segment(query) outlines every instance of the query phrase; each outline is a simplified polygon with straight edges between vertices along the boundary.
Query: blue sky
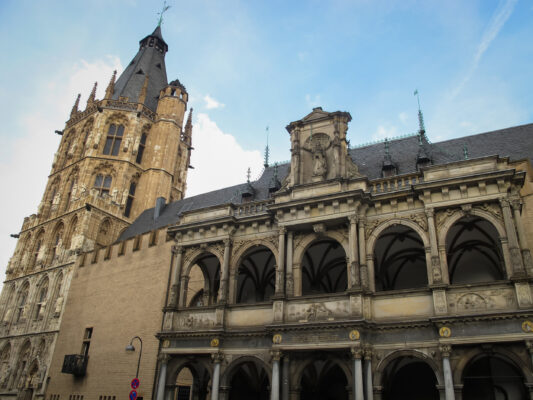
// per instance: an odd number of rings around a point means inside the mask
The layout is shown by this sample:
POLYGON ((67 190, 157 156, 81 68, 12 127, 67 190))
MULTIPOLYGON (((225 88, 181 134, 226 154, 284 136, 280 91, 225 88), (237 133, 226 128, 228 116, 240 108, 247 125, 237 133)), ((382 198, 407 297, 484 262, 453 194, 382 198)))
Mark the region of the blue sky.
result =
MULTIPOLYGON (((252 166, 252 176, 259 175, 266 138, 265 127, 270 126, 271 161, 289 160, 289 137, 284 127, 321 105, 327 111, 343 110, 352 113, 349 136, 352 145, 410 133, 417 131, 417 106, 413 91, 419 89, 429 139, 435 141, 533 122, 533 0, 389 1, 184 1, 172 0, 163 25, 163 35, 169 46, 166 62, 169 81, 178 78, 188 89, 195 112, 193 171, 189 177, 189 195, 246 180, 246 169, 252 166), (215 169, 223 174, 213 178, 215 169)), ((3 123, 0 129, 0 174, 9 191, 0 204, 0 269, 7 263, 14 241, 7 235, 19 231, 23 217, 36 211, 59 139, 52 131, 62 128, 78 91, 84 104, 93 82, 98 79, 100 98, 114 68, 126 66, 138 49, 138 41, 154 30, 162 2, 133 0, 53 1, 0 1, 0 30, 3 52, 0 68, 0 111, 3 123)))

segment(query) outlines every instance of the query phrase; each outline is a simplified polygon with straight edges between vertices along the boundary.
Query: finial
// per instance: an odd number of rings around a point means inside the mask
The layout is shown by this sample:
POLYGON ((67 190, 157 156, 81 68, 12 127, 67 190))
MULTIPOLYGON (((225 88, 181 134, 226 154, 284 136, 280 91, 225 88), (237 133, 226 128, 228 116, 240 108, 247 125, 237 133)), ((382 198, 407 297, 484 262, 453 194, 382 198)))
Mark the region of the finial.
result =
POLYGON ((278 163, 275 163, 274 166, 274 179, 276 179, 277 181, 278 175, 278 163))
POLYGON ((266 134, 267 138, 265 151, 264 160, 264 167, 267 168, 269 167, 269 128, 267 125, 266 130, 266 134))
POLYGON ((147 75, 146 74, 144 82, 139 95, 138 103, 144 103, 145 99, 146 99, 148 82, 149 82, 149 76, 147 75))
POLYGON ((414 93, 414 94, 417 98, 418 106, 418 112, 419 128, 419 132, 421 135, 425 133, 425 128, 424 123, 423 116, 420 105, 419 94, 418 90, 416 89, 414 93))
POLYGON ((71 117, 78 112, 78 108, 80 99, 81 98, 81 94, 78 94, 74 104, 71 111, 71 117))
POLYGON ((384 144, 385 146, 385 152, 386 156, 389 156, 390 155, 389 150, 389 142, 388 138, 385 138, 384 144))
POLYGON ((87 101, 87 105, 88 105, 92 104, 95 100, 96 91, 97 87, 97 82, 95 82, 89 97, 87 101))
POLYGON ((167 5, 166 0, 165 0, 161 12, 157 13, 160 17, 159 16, 158 26, 161 26, 163 21, 163 14, 172 6, 167 5))
POLYGON ((463 152, 464 160, 468 160, 469 158, 468 149, 466 144, 464 144, 463 148, 463 152))
POLYGON ((186 130, 190 128, 192 128, 192 119, 193 109, 191 106, 190 112, 189 112, 185 128, 186 130))
POLYGON ((251 173, 251 169, 252 168, 248 167, 247 172, 247 183, 250 183, 251 173))
POLYGON ((114 87, 117 71, 118 70, 114 70, 112 76, 108 85, 106 89, 105 99, 110 99, 112 96, 114 92, 114 87))

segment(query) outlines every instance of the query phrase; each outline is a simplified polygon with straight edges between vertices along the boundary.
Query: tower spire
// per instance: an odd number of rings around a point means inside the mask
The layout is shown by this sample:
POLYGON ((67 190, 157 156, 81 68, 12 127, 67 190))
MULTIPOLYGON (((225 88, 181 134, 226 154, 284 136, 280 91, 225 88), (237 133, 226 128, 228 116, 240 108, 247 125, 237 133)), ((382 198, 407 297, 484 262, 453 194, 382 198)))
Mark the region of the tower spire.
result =
POLYGON ((94 102, 95 100, 96 91, 97 87, 97 82, 95 82, 93 86, 92 90, 87 101, 87 106, 88 106, 94 102))
POLYGON ((112 96, 114 92, 115 81, 117 72, 117 70, 114 70, 112 76, 108 85, 106 89, 105 99, 110 99, 112 96))
POLYGON ((419 133, 420 135, 424 135, 425 133, 425 129, 423 117, 423 114, 421 110, 420 102, 419 97, 419 93, 417 89, 416 88, 414 94, 417 98, 418 106, 418 111, 419 129, 419 133))
POLYGON ((269 167, 269 128, 267 125, 266 130, 266 134, 267 138, 265 150, 264 161, 264 167, 267 168, 269 167))
POLYGON ((167 6, 166 0, 165 0, 163 6, 162 10, 158 13, 156 14, 159 15, 158 25, 156 26, 160 27, 162 25, 163 19, 163 14, 172 6, 168 5, 167 6))
POLYGON ((81 96, 81 94, 78 94, 74 104, 71 111, 71 117, 75 115, 78 111, 79 104, 81 96))

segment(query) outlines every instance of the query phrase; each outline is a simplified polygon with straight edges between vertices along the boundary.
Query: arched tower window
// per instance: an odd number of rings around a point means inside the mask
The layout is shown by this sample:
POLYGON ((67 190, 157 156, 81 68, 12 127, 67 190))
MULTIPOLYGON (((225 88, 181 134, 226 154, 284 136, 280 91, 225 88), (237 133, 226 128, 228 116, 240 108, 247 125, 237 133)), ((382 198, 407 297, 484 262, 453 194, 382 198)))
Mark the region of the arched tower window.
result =
POLYGON ((43 319, 44 309, 44 308, 46 304, 46 300, 48 293, 48 287, 49 285, 48 278, 45 278, 45 279, 40 286, 38 293, 37 303, 35 308, 34 319, 34 320, 43 319))
POLYGON ((140 141, 136 159, 136 163, 141 164, 146 144, 147 137, 145 133, 143 133, 140 141))
POLYGON ((37 264, 39 253, 41 249, 42 244, 44 235, 44 231, 41 231, 38 235, 34 244, 32 259, 29 265, 30 269, 35 267, 37 264))
MULTIPOLYGON (((3 348, 1 352, 0 353, 0 377, 5 377, 7 373, 11 351, 11 344, 7 343, 3 348)), ((7 387, 8 379, 2 379, 1 386, 0 385, 1 388, 5 388, 7 387)))
POLYGON ((105 155, 111 155, 115 156, 118 155, 121 144, 122 139, 124 132, 124 126, 119 124, 118 128, 115 124, 111 124, 108 131, 107 138, 104 148, 103 153, 105 155))
POLYGON ((20 292, 18 300, 15 320, 15 324, 25 319, 25 311, 29 290, 29 283, 26 282, 23 286, 21 291, 20 292))
POLYGON ((70 203, 74 186, 75 185, 77 180, 76 178, 72 178, 68 186, 68 189, 65 200, 65 206, 64 211, 67 211, 70 205, 70 203))
POLYGON ((58 253, 59 247, 62 243, 63 234, 64 230, 64 226, 63 223, 59 223, 56 228, 53 235, 52 241, 52 245, 51 249, 49 263, 53 263, 54 259, 58 253))
POLYGON ((99 195, 102 196, 105 194, 109 194, 112 178, 110 175, 105 175, 98 174, 95 179, 94 188, 95 189, 97 190, 99 195))
POLYGON ((128 217, 130 216, 131 210, 133 203, 135 194, 136 186, 135 182, 131 182, 129 190, 125 208, 124 214, 127 218, 128 217))
POLYGON ((83 157, 86 149, 87 141, 89 136, 90 130, 90 126, 85 128, 84 136, 81 148, 80 157, 83 157))
POLYGON ((105 247, 111 243, 111 224, 109 219, 105 219, 101 224, 99 228, 96 240, 97 246, 101 247, 105 247))

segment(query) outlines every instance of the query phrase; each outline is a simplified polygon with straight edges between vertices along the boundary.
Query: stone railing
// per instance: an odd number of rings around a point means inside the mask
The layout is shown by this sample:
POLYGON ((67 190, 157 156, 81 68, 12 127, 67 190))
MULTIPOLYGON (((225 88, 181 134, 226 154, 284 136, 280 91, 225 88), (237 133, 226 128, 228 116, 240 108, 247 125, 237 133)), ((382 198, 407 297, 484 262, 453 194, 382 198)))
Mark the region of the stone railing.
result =
POLYGON ((418 173, 414 174, 399 175, 393 177, 377 179, 370 182, 370 189, 371 193, 383 193, 392 192, 408 188, 412 185, 422 182, 423 178, 418 173))
POLYGON ((273 201, 269 199, 264 201, 248 203, 234 206, 234 217, 243 217, 260 214, 267 213, 268 205, 273 203, 273 201))

